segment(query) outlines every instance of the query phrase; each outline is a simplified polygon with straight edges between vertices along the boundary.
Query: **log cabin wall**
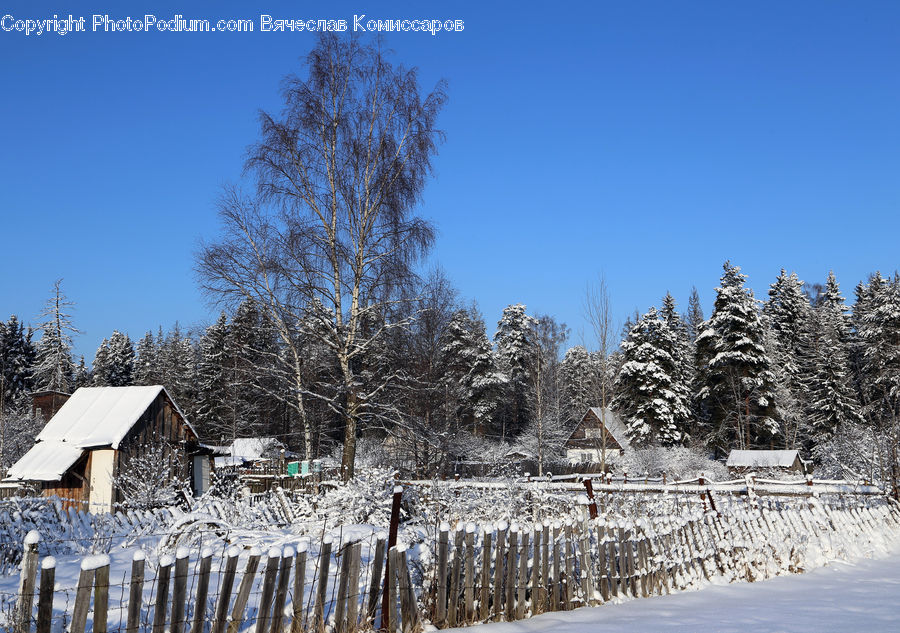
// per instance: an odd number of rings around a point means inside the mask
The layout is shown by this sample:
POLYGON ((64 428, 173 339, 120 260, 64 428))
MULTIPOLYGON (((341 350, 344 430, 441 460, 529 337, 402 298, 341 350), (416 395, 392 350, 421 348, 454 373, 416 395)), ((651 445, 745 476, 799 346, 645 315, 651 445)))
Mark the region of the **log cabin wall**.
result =
MULTIPOLYGON (((198 439, 171 401, 161 392, 141 416, 120 444, 116 459, 116 473, 127 467, 128 462, 132 457, 141 456, 151 447, 162 443, 171 464, 172 474, 179 474, 185 477, 190 476, 190 465, 189 452, 197 443, 198 439)), ((115 499, 119 502, 123 501, 121 491, 116 490, 115 499)))

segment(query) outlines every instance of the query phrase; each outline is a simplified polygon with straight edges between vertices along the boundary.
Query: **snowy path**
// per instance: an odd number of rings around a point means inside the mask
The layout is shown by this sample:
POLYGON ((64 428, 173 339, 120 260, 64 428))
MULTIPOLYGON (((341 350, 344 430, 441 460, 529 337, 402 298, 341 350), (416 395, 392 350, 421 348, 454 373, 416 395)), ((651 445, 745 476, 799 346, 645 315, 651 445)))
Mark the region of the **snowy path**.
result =
POLYGON ((480 633, 700 633, 755 633, 772 632, 855 633, 900 632, 900 552, 889 557, 876 560, 863 559, 851 564, 839 562, 799 575, 777 577, 763 582, 708 586, 699 591, 635 600, 621 604, 579 609, 568 613, 551 613, 515 623, 486 624, 475 628, 480 633))

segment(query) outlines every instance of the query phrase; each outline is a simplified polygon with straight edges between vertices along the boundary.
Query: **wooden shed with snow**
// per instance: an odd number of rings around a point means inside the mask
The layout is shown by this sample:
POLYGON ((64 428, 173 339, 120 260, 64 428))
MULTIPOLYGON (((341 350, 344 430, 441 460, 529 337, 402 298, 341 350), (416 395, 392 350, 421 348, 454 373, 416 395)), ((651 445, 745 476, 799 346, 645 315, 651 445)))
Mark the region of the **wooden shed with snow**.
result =
POLYGON ((727 458, 726 465, 730 473, 737 475, 743 475, 753 472, 771 476, 784 475, 803 475, 806 471, 806 462, 801 458, 798 450, 732 450, 727 458))
POLYGON ((613 463, 630 447, 626 432, 626 428, 620 417, 609 408, 591 407, 584 415, 565 443, 566 457, 568 461, 575 463, 602 463, 604 450, 607 464, 613 463))
POLYGON ((128 465, 129 459, 142 454, 152 446, 162 446, 173 476, 177 473, 189 476, 194 494, 202 493, 209 486, 210 457, 199 442, 197 433, 163 386, 130 386, 126 387, 87 387, 79 389, 64 402, 38 435, 34 446, 8 470, 6 481, 32 482, 39 485, 43 496, 58 496, 68 505, 95 512, 109 512, 122 498, 122 492, 116 484, 116 478, 128 465))

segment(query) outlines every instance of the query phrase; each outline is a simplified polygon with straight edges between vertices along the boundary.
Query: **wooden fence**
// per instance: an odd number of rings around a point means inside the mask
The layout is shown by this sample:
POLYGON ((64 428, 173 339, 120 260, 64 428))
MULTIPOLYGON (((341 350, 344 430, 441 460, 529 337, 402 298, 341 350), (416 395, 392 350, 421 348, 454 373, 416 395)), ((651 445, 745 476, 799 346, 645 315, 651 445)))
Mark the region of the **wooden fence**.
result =
POLYGON ((263 552, 232 547, 216 558, 209 549, 194 553, 182 548, 151 563, 140 550, 135 555, 127 578, 112 582, 108 555, 90 556, 82 561, 72 604, 62 600, 55 579, 56 562, 51 555, 39 561, 40 540, 35 532, 26 537, 13 623, 15 633, 70 631, 102 633, 238 633, 252 628, 258 633, 350 632, 362 629, 414 632, 428 622, 439 628, 529 617, 544 612, 671 593, 720 577, 728 581, 755 581, 775 575, 804 571, 822 558, 847 559, 864 551, 885 550, 900 533, 900 510, 890 501, 836 508, 814 499, 790 506, 751 504, 724 512, 694 507, 681 516, 668 515, 636 520, 598 516, 595 506, 585 504, 583 519, 519 525, 440 524, 434 535, 408 549, 384 534, 370 534, 367 540, 349 536, 336 542, 326 535, 311 549, 304 542, 263 552))

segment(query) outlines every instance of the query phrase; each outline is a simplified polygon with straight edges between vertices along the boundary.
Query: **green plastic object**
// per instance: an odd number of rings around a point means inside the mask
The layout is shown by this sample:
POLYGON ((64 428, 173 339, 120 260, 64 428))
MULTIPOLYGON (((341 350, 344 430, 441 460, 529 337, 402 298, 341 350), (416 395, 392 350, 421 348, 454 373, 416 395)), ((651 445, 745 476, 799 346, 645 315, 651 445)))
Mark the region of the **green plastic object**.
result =
POLYGON ((287 474, 290 476, 295 476, 299 474, 299 466, 300 466, 298 461, 292 461, 287 463, 287 474))
POLYGON ((309 460, 303 460, 301 463, 301 475, 308 475, 310 471, 310 464, 309 460))

